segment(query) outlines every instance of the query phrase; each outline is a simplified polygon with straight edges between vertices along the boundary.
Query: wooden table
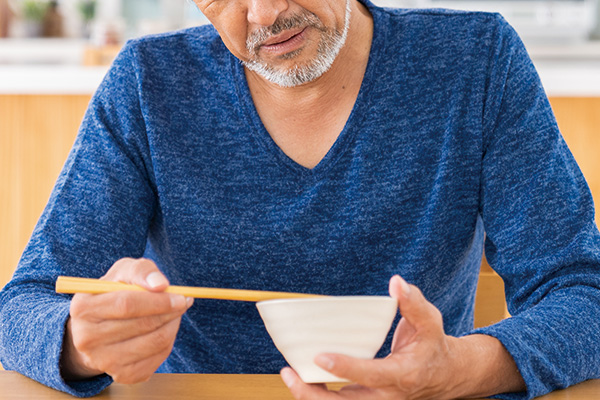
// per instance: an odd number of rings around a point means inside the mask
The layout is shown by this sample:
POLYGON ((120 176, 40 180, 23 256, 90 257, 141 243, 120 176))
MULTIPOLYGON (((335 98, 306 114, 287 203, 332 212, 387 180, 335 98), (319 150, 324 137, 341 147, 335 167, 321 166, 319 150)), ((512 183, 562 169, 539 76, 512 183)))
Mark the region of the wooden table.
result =
MULTIPOLYGON (((233 400, 237 399, 252 400, 283 400, 292 398, 278 375, 228 375, 174 374, 155 374, 149 382, 133 385, 114 384, 94 399, 145 400, 233 400)), ((73 397, 48 388, 17 373, 8 371, 0 371, 0 400, 50 400, 73 399, 73 397)), ((545 400, 600 400, 600 380, 593 380, 538 398, 545 400)))

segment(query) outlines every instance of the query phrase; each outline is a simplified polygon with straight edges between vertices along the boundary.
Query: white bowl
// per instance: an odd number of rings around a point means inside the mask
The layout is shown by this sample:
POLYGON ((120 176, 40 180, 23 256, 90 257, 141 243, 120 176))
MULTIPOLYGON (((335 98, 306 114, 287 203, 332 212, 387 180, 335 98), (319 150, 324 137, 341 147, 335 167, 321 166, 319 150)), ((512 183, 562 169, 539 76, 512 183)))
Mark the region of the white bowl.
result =
POLYGON ((270 300, 257 303, 257 307, 266 327, 275 345, 290 365, 306 383, 342 382, 346 380, 337 377, 318 367, 314 362, 314 357, 321 353, 337 353, 364 359, 372 359, 380 348, 385 340, 397 311, 397 300, 384 296, 347 296, 333 297, 270 300))

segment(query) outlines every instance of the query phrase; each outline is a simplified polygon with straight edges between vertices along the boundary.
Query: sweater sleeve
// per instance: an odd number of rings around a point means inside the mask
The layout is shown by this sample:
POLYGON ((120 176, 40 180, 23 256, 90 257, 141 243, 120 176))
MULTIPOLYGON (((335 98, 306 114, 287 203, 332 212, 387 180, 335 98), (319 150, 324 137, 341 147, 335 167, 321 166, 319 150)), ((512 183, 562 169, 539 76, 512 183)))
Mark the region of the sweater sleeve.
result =
POLYGON ((111 383, 111 378, 105 375, 85 381, 67 382, 61 377, 59 366, 65 325, 69 315, 70 297, 54 293, 54 283, 58 275, 100 277, 121 257, 141 257, 144 253, 148 229, 156 207, 150 160, 135 68, 129 53, 133 50, 129 44, 116 59, 90 103, 73 148, 59 177, 46 207, 36 226, 12 279, 0 293, 0 355, 3 367, 16 371, 53 388, 81 397, 95 395, 111 383))
POLYGON ((600 235, 594 220, 593 200, 584 178, 560 133, 547 98, 530 59, 516 33, 503 20, 498 29, 498 46, 493 46, 484 113, 484 152, 482 162, 480 209, 486 231, 485 252, 490 264, 504 280, 508 309, 513 317, 473 332, 490 335, 500 340, 512 356, 526 383, 527 392, 497 396, 508 399, 528 399, 593 378, 600 378, 600 235))

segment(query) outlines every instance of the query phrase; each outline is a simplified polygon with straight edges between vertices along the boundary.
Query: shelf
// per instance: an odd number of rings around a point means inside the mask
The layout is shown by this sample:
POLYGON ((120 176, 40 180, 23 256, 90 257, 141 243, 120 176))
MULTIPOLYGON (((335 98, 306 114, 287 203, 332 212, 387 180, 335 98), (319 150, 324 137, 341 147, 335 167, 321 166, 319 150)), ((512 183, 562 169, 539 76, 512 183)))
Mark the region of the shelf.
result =
MULTIPOLYGON (((88 54, 86 64, 91 64, 88 42, 84 40, 64 39, 5 39, 0 41, 0 94, 90 94, 94 92, 108 68, 107 66, 93 67, 82 66, 88 54)), ((528 43, 528 48, 548 95, 552 97, 600 97, 600 42, 582 42, 580 43, 528 43)), ((109 62, 116 52, 115 48, 101 54, 102 63, 109 62)))

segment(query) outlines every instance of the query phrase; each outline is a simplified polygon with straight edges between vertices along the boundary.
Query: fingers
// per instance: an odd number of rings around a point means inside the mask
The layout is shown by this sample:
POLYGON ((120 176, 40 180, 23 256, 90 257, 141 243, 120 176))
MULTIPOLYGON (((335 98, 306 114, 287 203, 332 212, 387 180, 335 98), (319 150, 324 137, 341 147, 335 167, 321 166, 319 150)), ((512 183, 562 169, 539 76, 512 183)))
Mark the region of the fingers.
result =
POLYGON ((123 291, 95 295, 85 294, 76 294, 71 301, 70 317, 65 334, 65 344, 63 354, 64 368, 60 371, 71 377, 89 377, 101 371, 110 374, 117 382, 134 383, 147 379, 170 354, 179 326, 181 317, 193 303, 192 298, 186 300, 185 296, 163 293, 169 282, 151 260, 122 259, 116 262, 102 279, 125 282, 142 286, 150 291, 135 292, 123 291))
POLYGON ((440 335, 440 329, 443 334, 443 325, 442 316, 438 309, 425 298, 420 290, 415 285, 410 285, 399 276, 396 275, 391 278, 389 287, 390 295, 398 300, 400 313, 405 320, 416 330, 418 335, 440 335))
POLYGON ((141 259, 123 258, 116 262, 102 279, 139 285, 151 291, 164 291, 169 284, 168 280, 160 271, 153 261, 146 259, 141 259))
POLYGON ((123 384, 134 384, 148 381, 159 367, 170 354, 171 350, 168 350, 163 352, 155 354, 153 357, 147 358, 128 365, 121 366, 112 371, 106 373, 111 376, 115 382, 123 384))
POLYGON ((72 317, 82 318, 99 321, 109 319, 132 319, 141 317, 166 314, 178 312, 183 312, 193 304, 193 299, 187 299, 181 295, 162 293, 120 291, 95 295, 77 294, 72 298, 70 309, 70 313, 72 317))
POLYGON ((407 345, 412 341, 413 341, 417 333, 416 329, 405 319, 403 317, 399 322, 394 333, 392 342, 391 347, 391 353, 395 353, 407 345))
POLYGON ((347 379, 365 387, 374 388, 379 388, 394 385, 399 367, 396 360, 386 359, 379 359, 373 360, 359 359, 339 354, 321 354, 315 358, 315 363, 320 367, 336 376, 347 379))
MULTIPOLYGON (((118 315, 114 318, 100 318, 94 315, 92 307, 83 317, 75 313, 70 318, 68 327, 73 348, 68 354, 75 359, 70 365, 70 373, 75 376, 84 374, 89 375, 87 371, 100 371, 105 372, 112 376, 120 376, 125 378, 116 378, 116 382, 133 383, 140 376, 144 376, 152 374, 170 353, 179 328, 181 316, 191 304, 186 303, 184 298, 184 307, 171 312, 129 319, 118 315), (138 369, 130 367, 138 364, 138 369)), ((96 304, 98 312, 103 317, 110 316, 111 301, 107 300, 105 304, 96 304)), ((160 293, 126 292, 120 294, 137 295, 143 298, 149 295, 155 297, 165 297, 169 300, 169 295, 160 293)), ((110 298, 110 296, 98 295, 92 296, 88 294, 87 299, 96 300, 100 297, 110 298)), ((86 302, 84 298, 80 307, 84 310, 86 302)))
POLYGON ((115 343, 121 342, 156 331, 172 321, 181 318, 182 312, 173 313, 127 320, 104 320, 99 322, 93 321, 91 322, 84 319, 72 318, 71 323, 72 329, 77 340, 75 344, 78 349, 83 349, 101 345, 109 345, 115 343))
POLYGON ((129 340, 114 343, 102 348, 101 352, 89 355, 93 360, 96 368, 104 371, 119 383, 134 383, 147 380, 170 354, 179 328, 180 318, 178 318, 145 335, 135 337, 129 340), (114 357, 108 355, 119 355, 114 357))
POLYGON ((322 399, 326 400, 333 399, 340 399, 340 397, 337 393, 328 391, 327 387, 323 384, 316 385, 314 384, 305 384, 292 368, 286 367, 281 370, 280 374, 282 379, 292 394, 294 398, 298 400, 317 399, 322 399))
POLYGON ((338 391, 329 391, 325 384, 305 384, 292 368, 286 367, 281 372, 282 379, 292 394, 295 399, 300 400, 323 400, 360 399, 377 399, 381 398, 379 391, 367 387, 354 384, 345 386, 338 391))
POLYGON ((95 296, 80 294, 75 295, 71 303, 71 316, 83 318, 92 317, 97 320, 112 319, 132 319, 146 316, 167 314, 179 311, 184 312, 192 303, 193 299, 186 299, 181 295, 158 293, 163 291, 168 286, 169 282, 159 270, 153 261, 145 259, 122 258, 116 262, 102 279, 141 285, 152 292, 119 292, 107 293, 95 296))
POLYGON ((336 376, 350 380, 357 384, 344 387, 340 392, 329 392, 325 387, 305 384, 290 368, 282 370, 282 378, 296 399, 346 399, 421 398, 423 393, 435 393, 444 386, 438 384, 445 381, 440 376, 448 372, 449 342, 444 332, 442 316, 435 306, 428 301, 417 287, 407 283, 399 276, 394 276, 390 281, 390 295, 397 300, 402 318, 396 330, 392 347, 392 352, 386 359, 359 359, 339 354, 321 354, 313 360, 318 366, 336 376))

